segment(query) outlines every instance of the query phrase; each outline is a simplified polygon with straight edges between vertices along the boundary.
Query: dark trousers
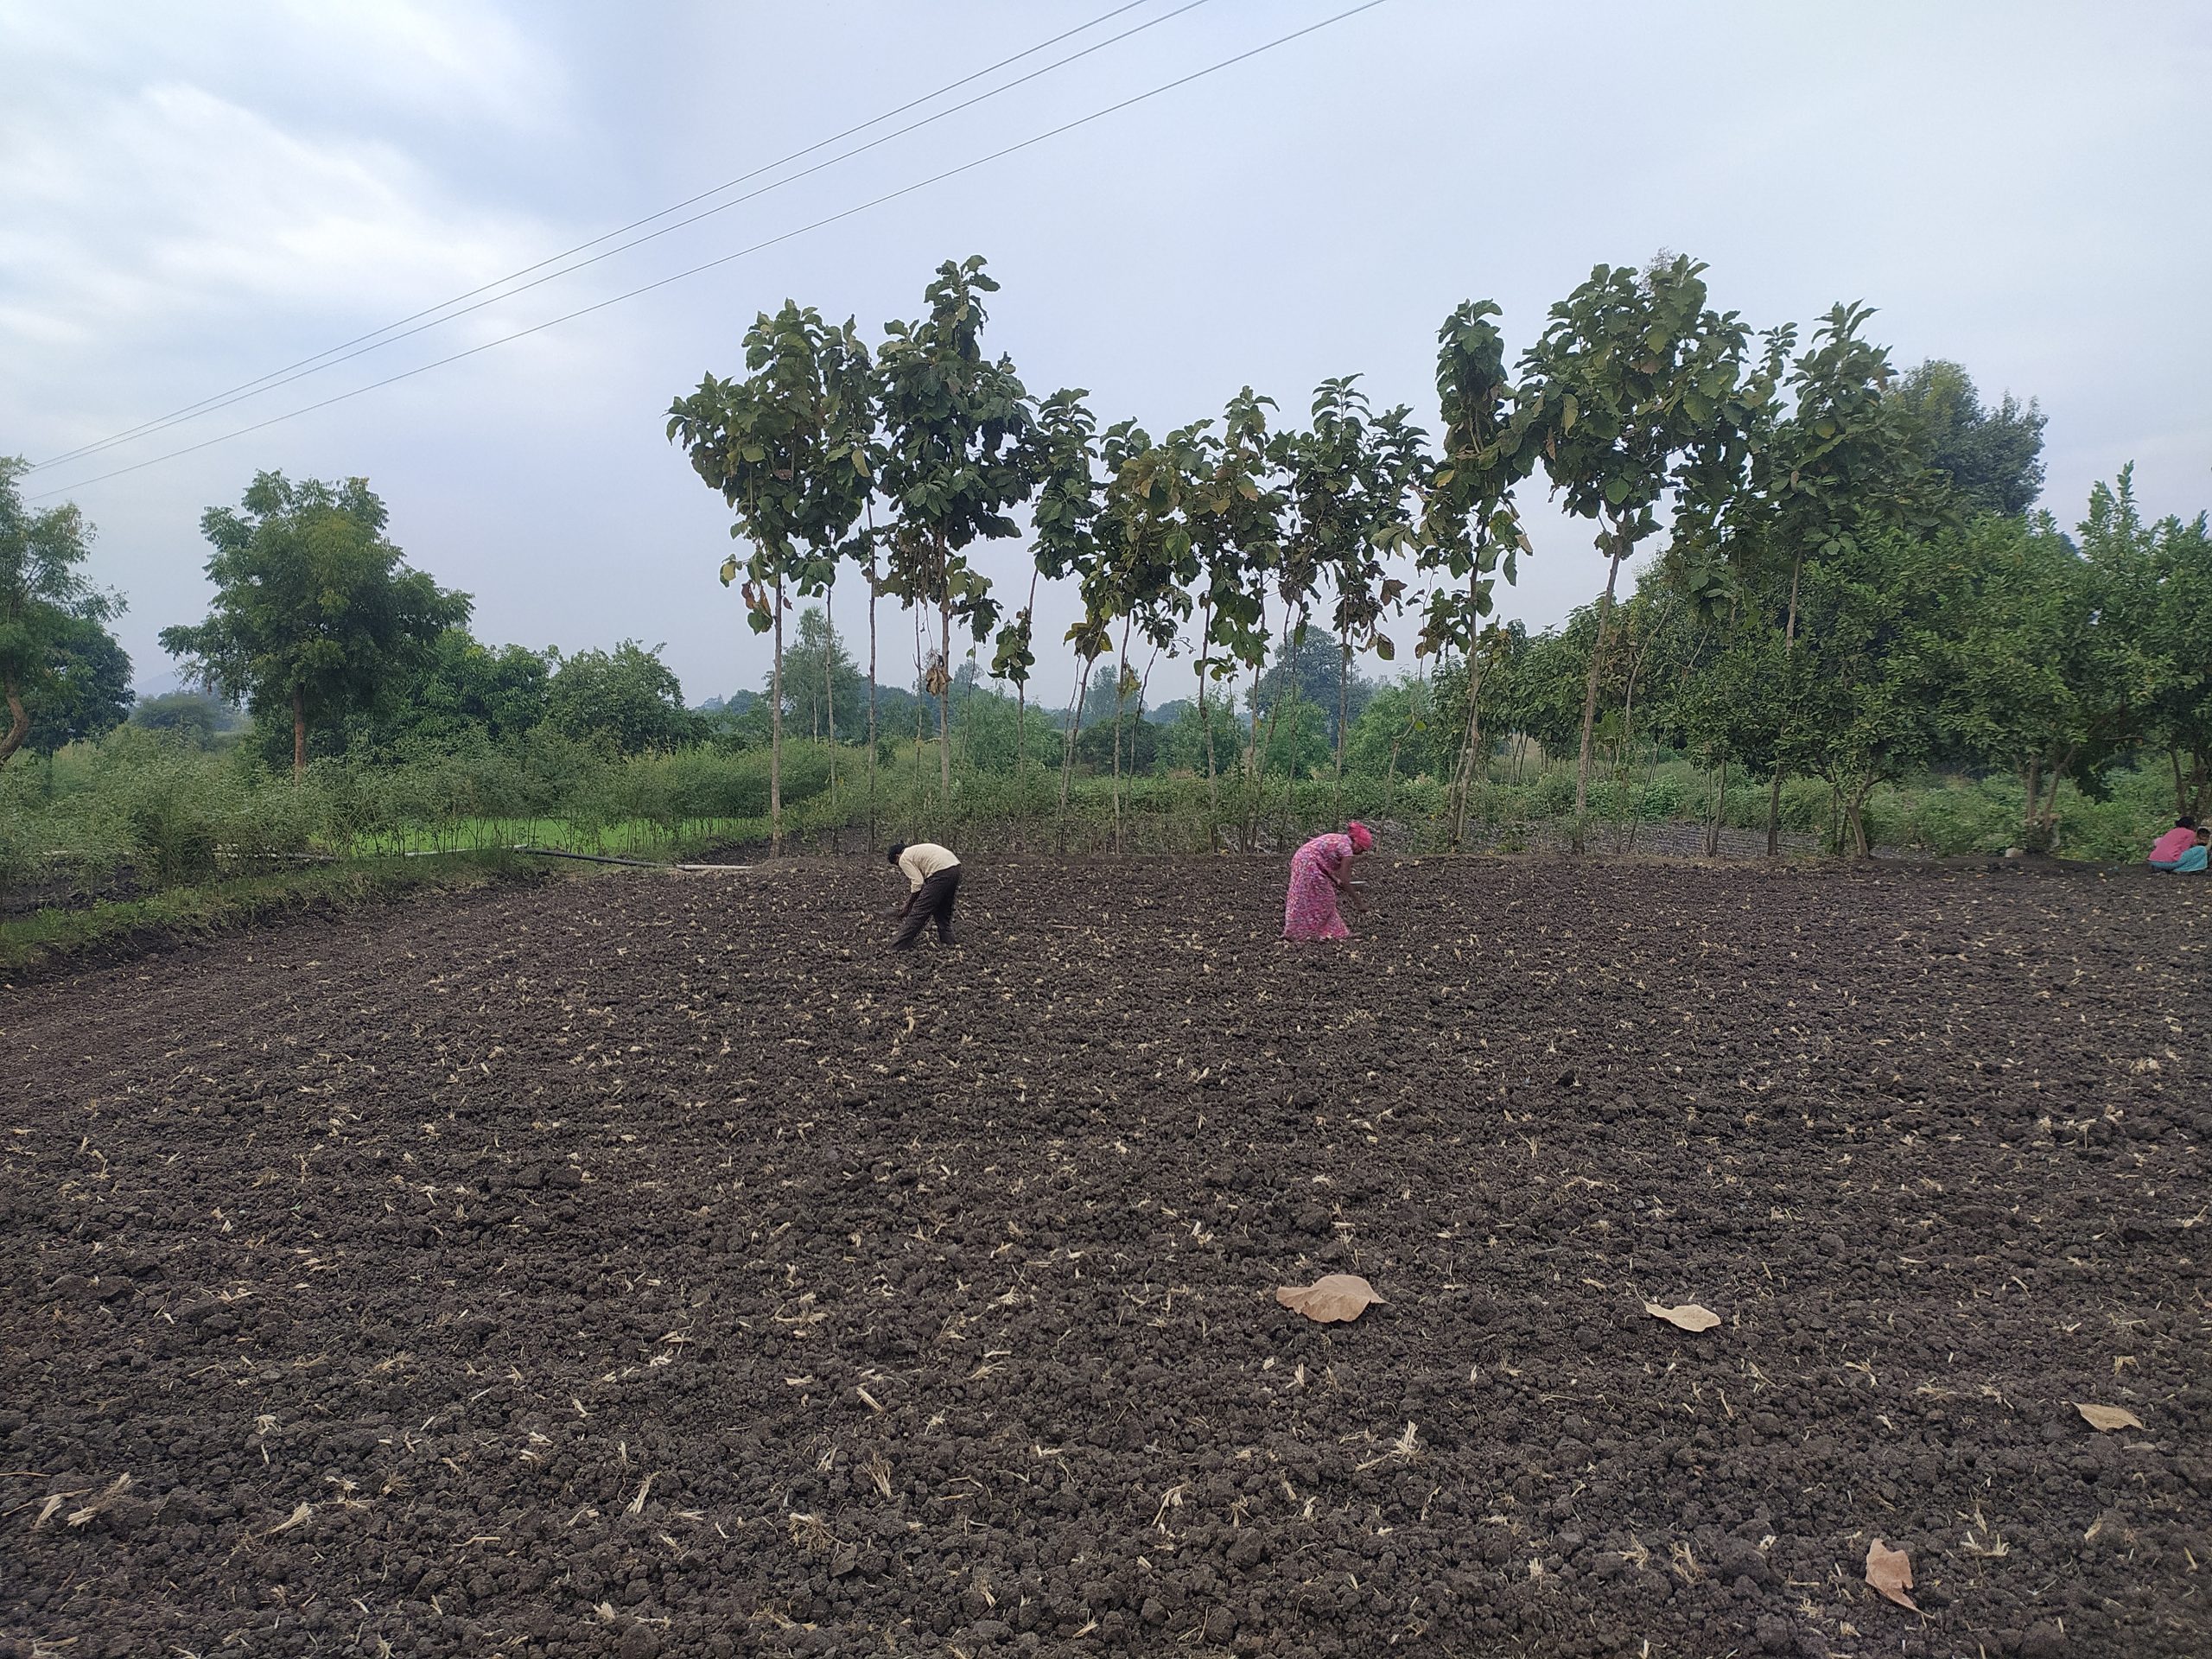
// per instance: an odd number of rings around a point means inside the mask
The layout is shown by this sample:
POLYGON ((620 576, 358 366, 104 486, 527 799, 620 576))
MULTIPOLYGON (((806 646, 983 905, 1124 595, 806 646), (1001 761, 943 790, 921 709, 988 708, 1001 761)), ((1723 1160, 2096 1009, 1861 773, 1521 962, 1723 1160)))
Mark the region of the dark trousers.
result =
POLYGON ((954 943, 951 921, 963 868, 955 866, 928 877, 917 892, 893 944, 893 949, 912 949, 925 926, 934 918, 938 944, 949 945, 954 943))

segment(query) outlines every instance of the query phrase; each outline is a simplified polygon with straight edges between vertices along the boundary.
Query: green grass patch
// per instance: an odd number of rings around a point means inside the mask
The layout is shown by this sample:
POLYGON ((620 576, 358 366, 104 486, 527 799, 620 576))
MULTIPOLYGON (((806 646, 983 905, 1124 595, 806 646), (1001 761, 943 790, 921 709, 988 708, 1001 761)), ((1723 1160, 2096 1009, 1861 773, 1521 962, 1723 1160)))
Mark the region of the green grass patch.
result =
POLYGON ((238 929, 257 922, 303 911, 341 912, 423 893, 461 893, 500 885, 540 883, 560 876, 545 861, 496 851, 429 858, 379 857, 173 887, 147 896, 74 909, 50 908, 0 923, 0 981, 10 987, 238 929))

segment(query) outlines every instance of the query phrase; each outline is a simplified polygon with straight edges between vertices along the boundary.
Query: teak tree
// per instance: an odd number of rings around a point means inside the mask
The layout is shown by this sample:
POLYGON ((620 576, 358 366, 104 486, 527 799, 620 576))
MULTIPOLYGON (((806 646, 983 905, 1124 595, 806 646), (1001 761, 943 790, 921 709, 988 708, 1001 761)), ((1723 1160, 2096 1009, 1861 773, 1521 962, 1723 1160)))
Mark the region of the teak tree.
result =
POLYGON ((1183 508, 1187 432, 1173 444, 1154 446, 1142 429, 1125 421, 1109 430, 1102 457, 1108 468, 1096 536, 1096 566, 1086 588, 1086 614, 1119 619, 1122 627, 1116 690, 1112 795, 1116 851, 1122 850, 1121 760, 1127 701, 1144 689, 1129 654, 1133 633, 1158 651, 1171 645, 1192 606, 1188 591, 1199 575, 1183 508))
POLYGON ((1338 791, 1341 791, 1351 658, 1355 649, 1368 648, 1389 661, 1395 651, 1379 625, 1403 595, 1405 582, 1387 573, 1382 559, 1412 546, 1415 533, 1406 505, 1423 461, 1421 433, 1408 423, 1403 406, 1374 417, 1356 375, 1326 379, 1315 390, 1308 429, 1281 435, 1273 457, 1285 473, 1292 518, 1274 572, 1286 607, 1286 643, 1302 639, 1320 582, 1325 577, 1332 590, 1332 623, 1338 645, 1338 704, 1332 746, 1338 791))
POLYGON ((872 363, 849 319, 841 328, 829 327, 816 309, 788 301, 773 317, 760 313, 743 340, 747 377, 726 381, 708 374, 692 395, 676 400, 669 412, 667 436, 683 444, 696 472, 723 497, 735 516, 730 534, 751 543, 752 553, 741 563, 733 553, 719 572, 725 586, 740 580, 749 624, 756 632, 772 632, 770 798, 772 852, 780 855, 783 842, 781 779, 784 626, 789 584, 805 595, 825 593, 834 582, 836 563, 870 496, 869 443, 873 428, 872 363))
POLYGON ((1456 849, 1464 835, 1469 797, 1486 756, 1480 713, 1486 620, 1493 612, 1497 581, 1516 582, 1517 556, 1529 547, 1511 497, 1514 487, 1534 470, 1539 453, 1530 422, 1516 419, 1516 391, 1506 366, 1503 338, 1492 319, 1502 314, 1494 302, 1463 302, 1439 328, 1436 382, 1442 419, 1441 449, 1424 505, 1420 564, 1452 579, 1428 594, 1416 654, 1460 652, 1466 666, 1466 717, 1448 800, 1448 844, 1456 849))
POLYGON ((379 704, 430 661, 443 630, 467 623, 472 605, 467 595, 439 588, 428 575, 406 567, 401 551, 384 537, 387 509, 360 477, 336 484, 310 480, 294 484, 279 473, 261 473, 243 495, 242 510, 211 509, 201 518, 202 533, 215 549, 204 569, 217 591, 210 615, 200 624, 165 628, 159 636, 165 650, 183 660, 188 676, 231 702, 245 701, 258 720, 290 718, 295 782, 304 774, 310 723, 379 704))
POLYGON ((1268 637, 1265 620, 1266 584, 1279 551, 1286 500, 1268 457, 1268 413, 1275 404, 1246 386, 1228 404, 1217 439, 1203 422, 1172 437, 1185 470, 1184 511, 1198 575, 1199 634, 1197 658, 1197 701, 1207 768, 1210 847, 1218 830, 1217 764, 1207 696, 1209 683, 1248 669, 1255 677, 1266 660, 1268 637))
MULTIPOLYGON (((1033 647, 1035 596, 1040 577, 1058 581, 1076 570, 1088 568, 1096 550, 1090 529, 1097 510, 1094 417, 1082 400, 1089 394, 1081 388, 1063 388, 1044 399, 1039 407, 1028 452, 1034 485, 1031 580, 1026 605, 998 632, 991 672, 1016 684, 1015 773, 1019 786, 1024 753, 1027 688, 1036 663, 1033 647)), ((1064 747, 1062 808, 1076 734, 1071 728, 1064 747)))
POLYGON ((1548 473, 1570 512, 1600 522, 1597 547, 1608 561, 1580 726, 1573 835, 1573 850, 1583 850, 1594 718, 1620 566, 1660 528, 1660 507, 1700 480, 1712 482, 1740 469, 1763 392, 1744 373, 1748 331, 1736 314, 1708 309, 1703 264, 1680 256, 1656 260, 1645 271, 1601 265, 1568 298, 1552 308, 1548 328, 1523 359, 1525 397, 1548 473))
POLYGON ((877 357, 882 429, 880 489, 898 516, 884 587, 910 605, 932 607, 939 615, 937 659, 926 669, 925 688, 938 702, 942 790, 948 808, 951 798, 950 702, 952 623, 957 616, 979 642, 988 636, 998 613, 988 579, 969 563, 963 551, 974 543, 1019 533, 1007 511, 1027 501, 1036 486, 1032 404, 1008 358, 986 358, 981 342, 987 315, 980 296, 997 289, 981 256, 944 263, 925 293, 928 314, 918 322, 891 322, 877 357))

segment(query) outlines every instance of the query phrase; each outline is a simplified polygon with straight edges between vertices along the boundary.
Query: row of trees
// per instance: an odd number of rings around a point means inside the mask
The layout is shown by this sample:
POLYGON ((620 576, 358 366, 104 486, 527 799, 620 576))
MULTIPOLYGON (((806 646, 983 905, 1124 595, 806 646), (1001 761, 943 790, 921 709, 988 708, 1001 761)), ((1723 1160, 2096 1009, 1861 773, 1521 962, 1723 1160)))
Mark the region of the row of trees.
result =
MULTIPOLYGON (((1484 678, 1516 638, 1496 620, 1497 586, 1530 550, 1516 495, 1539 475, 1570 513, 1592 522, 1604 580, 1589 613, 1575 729, 1577 824, 1584 815, 1601 703, 1644 646, 1618 636, 1621 571, 1656 547, 1638 602, 1679 614, 1697 645, 1680 665, 1673 730, 1718 767, 1752 767, 1770 778, 1770 841, 1787 774, 1831 776, 1853 811, 1873 780, 1944 748, 2031 754, 2038 834, 2060 778, 2082 779, 2128 746, 2165 741, 2197 755, 2175 711, 2205 696, 2203 653, 2170 599, 2123 612, 2102 600, 2101 557, 2023 517, 2040 489, 2041 412, 2009 398, 1986 410, 1961 371, 1942 363, 1897 376, 1857 304, 1834 307, 1802 341, 1794 325, 1759 332, 1711 303, 1701 264, 1663 255, 1642 269, 1602 266, 1551 311, 1535 342, 1510 359, 1492 302, 1462 303, 1439 329, 1433 435, 1404 406, 1375 411, 1352 376, 1323 382, 1300 426, 1246 387, 1222 413, 1154 437, 1130 420, 1102 427, 1079 388, 1033 398, 1007 358, 985 349, 983 296, 995 289, 979 257, 939 267, 918 321, 892 323, 876 347, 791 302, 746 334, 744 375, 707 378, 671 408, 667 432, 729 506, 742 550, 724 563, 756 629, 774 637, 771 747, 780 753, 785 622, 792 603, 830 602, 842 569, 856 569, 868 594, 869 736, 874 736, 881 598, 927 613, 934 642, 919 670, 944 740, 951 730, 955 629, 991 648, 990 671, 1027 705, 1039 582, 1072 582, 1082 613, 1065 637, 1079 661, 1068 728, 1102 660, 1111 658, 1116 780, 1125 703, 1146 702, 1160 658, 1190 653, 1201 731, 1230 680, 1243 679, 1248 728, 1235 756, 1207 753, 1210 789, 1224 762, 1249 779, 1265 773, 1280 700, 1257 694, 1262 670, 1323 630, 1338 650, 1334 762, 1342 772, 1355 655, 1395 656, 1394 626, 1408 619, 1416 657, 1450 665, 1458 730, 1451 811, 1456 843, 1487 741, 1484 678), (1924 712, 1933 682, 1903 676, 1888 641, 1945 637, 1947 727, 1905 737, 1904 711, 1924 712), (974 562, 978 543, 1018 536, 1027 509, 1032 572, 1010 613, 974 562), (2081 713, 2111 649, 2137 653, 2125 715, 2081 713), (2017 568, 1960 564, 1959 548, 1993 550, 1999 536, 2017 568)), ((2137 525, 2119 539, 2158 545, 2134 581, 2157 588, 2189 528, 2137 525)), ((1063 800, 1078 746, 1062 746, 1063 800)), ((2133 511, 2115 494, 2092 518, 2133 511)), ((948 796, 952 745, 939 744, 948 796)))
MULTIPOLYGON (((386 507, 364 480, 292 481, 277 473, 257 475, 238 509, 212 509, 202 518, 216 597, 203 622, 164 629, 162 642, 218 701, 189 692, 147 700, 132 718, 152 729, 176 729, 203 743, 228 728, 230 706, 244 705, 269 741, 270 760, 301 775, 311 753, 438 750, 474 737, 505 742, 544 724, 626 753, 674 748, 707 737, 710 723, 684 708, 678 680, 654 650, 632 642, 574 653, 486 645, 467 631, 472 600, 410 567, 385 535, 386 507)), ((110 730, 132 714, 131 663, 106 626, 123 602, 86 578, 90 533, 73 505, 34 515, 24 507, 16 482, 21 462, 0 460, 0 688, 6 695, 10 724, 0 734, 0 762, 24 746, 43 753, 110 730)))
MULTIPOLYGON (((1520 729, 1574 757, 1578 835, 1597 748, 1646 734, 1694 753, 1725 795, 1731 771, 1766 779, 1770 844, 1785 777, 1827 778, 1853 815, 1875 782, 1933 759, 2006 766, 2023 778, 2030 842, 2047 839, 2062 779, 2091 789, 2118 759, 2163 747, 2183 801, 2201 802, 2211 760, 2202 524, 2142 524, 2126 478, 2099 495, 2077 539, 2027 512, 2040 488, 2041 413, 2009 398, 1988 410, 1954 365, 1895 373, 1858 305, 1760 334, 1711 303, 1700 265, 1664 255, 1643 269, 1598 267, 1516 359, 1490 302, 1462 303, 1438 330, 1433 423, 1370 405, 1355 376, 1324 381, 1297 423, 1246 387, 1222 411, 1154 437, 1129 420, 1103 426, 1078 388, 1036 397, 983 342, 991 282, 979 257, 938 268, 918 320, 892 324, 874 346, 790 302, 747 332, 741 375, 707 378, 671 408, 667 432, 731 509, 737 548, 721 571, 774 649, 766 698, 716 718, 766 724, 772 821, 781 841, 784 726, 796 715, 811 737, 863 738, 871 799, 885 721, 920 709, 883 683, 880 603, 891 599, 916 625, 915 690, 934 704, 940 798, 951 797, 955 696, 980 665, 1011 694, 1014 762, 1057 765, 1061 803, 1090 744, 1115 784, 1157 760, 1132 712, 1167 702, 1154 671, 1180 655, 1214 822, 1228 788, 1250 845, 1278 746, 1301 752, 1317 728, 1341 778, 1364 683, 1353 664, 1410 639, 1416 673, 1379 712, 1404 724, 1390 751, 1449 767, 1449 838, 1455 845, 1497 733, 1520 729), (1558 636, 1531 640, 1496 617, 1497 588, 1531 551, 1517 502, 1539 480, 1594 530, 1593 603, 1558 636), (1065 582, 1079 600, 1067 712, 1039 721, 1032 707, 1038 592, 1065 582), (848 572, 865 586, 865 689, 829 666, 845 661, 834 601, 848 572), (1003 597, 977 566, 982 546, 1026 536, 1027 579, 1003 597)), ((237 508, 205 516, 217 600, 205 621, 162 635, 194 677, 288 735, 296 776, 316 743, 378 746, 406 734, 602 727, 621 748, 671 747, 702 734, 658 657, 634 645, 571 658, 482 646, 465 632, 470 601, 406 566, 367 486, 260 475, 237 508)), ((0 760, 28 739, 32 716, 100 682, 95 636, 118 601, 84 582, 81 520, 22 510, 11 469, 0 472, 0 678, 10 714, 0 760)))
MULTIPOLYGON (((2078 530, 2065 536, 2047 516, 1984 514, 1962 525, 1879 532, 1710 597, 1665 560, 1648 569, 1618 611, 1600 677, 1599 737, 1617 767, 1682 754, 1709 769, 1713 848, 1732 778, 1805 776, 1827 784, 1852 844, 1869 849, 1863 808, 1874 789, 1932 767, 2012 775, 2025 808, 2013 833, 2024 846, 2049 848, 2056 836, 2061 779, 2101 799, 2122 767, 2148 761, 2170 778, 2174 810, 2201 814, 2212 801, 2212 543, 2203 521, 2145 523, 2127 472, 2112 486, 2097 486, 2078 530)), ((1470 684, 1478 682, 1485 717, 1555 752, 1575 745, 1599 627, 1594 605, 1540 636, 1501 630, 1477 664, 1453 664, 1433 683, 1438 721, 1464 721, 1470 684)))

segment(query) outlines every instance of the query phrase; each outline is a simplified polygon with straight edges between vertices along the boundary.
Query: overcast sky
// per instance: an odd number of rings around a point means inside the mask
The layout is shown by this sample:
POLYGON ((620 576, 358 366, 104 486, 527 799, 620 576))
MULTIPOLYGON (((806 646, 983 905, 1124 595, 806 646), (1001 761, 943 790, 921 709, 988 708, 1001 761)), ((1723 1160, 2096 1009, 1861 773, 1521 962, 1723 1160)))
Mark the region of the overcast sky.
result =
MULTIPOLYGON (((1132 415, 1156 432, 1211 413, 1247 382, 1300 416, 1317 378, 1352 372, 1432 424, 1433 333, 1459 299, 1497 298, 1516 350, 1594 263, 1640 263, 1662 246, 1708 261, 1714 300, 1762 327, 1863 298, 1901 365, 1936 354, 1964 362, 1986 396, 2038 397, 2049 417, 2045 505, 2071 524, 2091 484, 2132 460, 2150 508, 2191 515, 2212 499, 2212 330, 2207 324, 2212 7, 2196 3, 1755 3, 1396 0, 1012 156, 577 320, 315 412, 103 481, 79 481, 267 419, 797 229, 1331 16, 1347 0, 1144 0, 1096 29, 862 136, 866 139, 1154 18, 1162 22, 1032 82, 586 270, 248 401, 26 480, 26 493, 67 490, 99 526, 95 575, 129 597, 121 632, 145 690, 174 683, 155 634, 204 613, 202 510, 236 500, 256 469, 370 479, 411 563, 475 596, 478 634, 542 647, 662 642, 693 701, 760 680, 766 654, 714 575, 728 546, 726 511, 664 438, 664 410, 705 371, 737 372, 746 323, 790 296, 864 328, 913 314, 938 262, 982 251, 1001 283, 988 334, 1035 391, 1086 386, 1103 422, 1132 415)), ((848 0, 832 4, 269 0, 201 6, 0 0, 0 450, 41 461, 251 380, 788 155, 1109 11, 1116 0, 848 0)), ((1507 613, 1551 624, 1603 581, 1586 525, 1543 513, 1507 613)), ((1002 585, 1026 579, 1026 555, 1005 544, 981 560, 1002 585)), ((1059 601, 1041 618, 1054 639, 1074 608, 1059 601)), ((861 624, 855 582, 840 626, 861 624)))

